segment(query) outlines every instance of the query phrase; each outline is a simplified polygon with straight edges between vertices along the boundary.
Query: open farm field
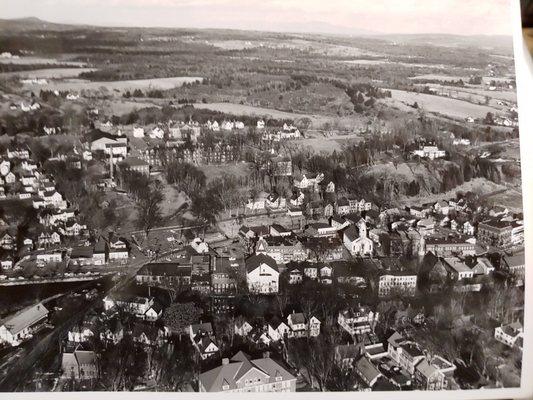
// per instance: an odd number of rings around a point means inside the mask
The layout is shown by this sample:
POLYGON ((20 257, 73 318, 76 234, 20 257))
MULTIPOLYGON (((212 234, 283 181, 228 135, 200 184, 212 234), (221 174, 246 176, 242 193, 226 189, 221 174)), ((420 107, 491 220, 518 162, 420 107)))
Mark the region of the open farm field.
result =
POLYGON ((455 93, 454 92, 464 93, 466 95, 474 95, 478 98, 483 98, 487 96, 494 99, 512 102, 516 103, 517 99, 516 91, 508 90, 505 91, 499 90, 492 91, 472 85, 461 87, 445 85, 431 83, 429 84, 416 84, 421 87, 427 86, 434 89, 439 91, 455 93))
MULTIPOLYGON (((186 83, 191 83, 204 80, 200 77, 171 77, 167 78, 160 78, 118 81, 102 82, 95 82, 84 80, 70 80, 51 82, 43 88, 51 90, 68 90, 72 91, 91 90, 101 90, 103 87, 109 91, 124 92, 128 90, 132 91, 136 89, 145 90, 152 90, 157 89, 162 90, 166 90, 181 86, 186 83)), ((35 86, 43 87, 44 86, 40 85, 27 84, 26 87, 31 90, 35 86)))
POLYGON ((465 118, 469 116, 476 118, 485 117, 488 112, 496 113, 498 110, 493 107, 474 104, 465 101, 433 95, 397 90, 391 90, 393 98, 385 100, 394 103, 401 103, 411 105, 418 103, 419 107, 428 112, 438 113, 455 118, 465 118))
POLYGON ((86 72, 91 72, 97 70, 94 68, 48 68, 44 69, 40 69, 28 71, 24 71, 10 72, 0 73, 0 78, 7 78, 16 76, 21 78, 28 79, 56 79, 78 77, 81 73, 86 72))
POLYGON ((78 67, 82 67, 86 65, 85 63, 76 61, 61 60, 54 58, 32 57, 22 57, 18 58, 0 58, 0 63, 3 64, 28 65, 44 65, 42 64, 57 65, 55 64, 68 65, 78 67))
POLYGON ((302 118, 309 118, 314 123, 322 123, 326 121, 327 117, 315 115, 311 115, 281 111, 278 110, 231 103, 194 103, 195 108, 212 110, 237 115, 245 115, 261 117, 268 117, 276 119, 289 119, 296 120, 302 118))

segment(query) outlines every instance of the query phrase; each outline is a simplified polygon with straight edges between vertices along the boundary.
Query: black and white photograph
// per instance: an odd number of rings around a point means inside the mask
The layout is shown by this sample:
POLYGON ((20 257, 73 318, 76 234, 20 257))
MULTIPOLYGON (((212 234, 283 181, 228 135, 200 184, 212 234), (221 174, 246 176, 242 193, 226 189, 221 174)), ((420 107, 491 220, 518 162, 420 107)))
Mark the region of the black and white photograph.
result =
POLYGON ((533 126, 525 128, 521 116, 532 109, 517 100, 516 48, 533 49, 533 1, 483 0, 246 0, 0 0, 0 392, 148 392, 175 392, 175 396, 219 392, 390 392, 454 391, 498 396, 499 390, 523 389, 527 331, 525 226, 520 134, 531 135, 533 126))

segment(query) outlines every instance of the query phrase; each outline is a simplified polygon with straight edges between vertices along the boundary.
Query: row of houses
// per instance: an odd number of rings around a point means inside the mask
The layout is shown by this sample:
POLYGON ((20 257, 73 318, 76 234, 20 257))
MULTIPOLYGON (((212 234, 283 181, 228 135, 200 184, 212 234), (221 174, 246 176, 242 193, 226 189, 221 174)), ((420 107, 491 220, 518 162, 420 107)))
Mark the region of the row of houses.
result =
POLYGON ((320 336, 321 321, 315 315, 308 318, 302 313, 297 313, 293 311, 285 320, 280 319, 276 317, 264 324, 254 325, 245 320, 240 321, 234 325, 235 334, 252 341, 257 344, 268 346, 273 343, 293 338, 310 338, 320 336))

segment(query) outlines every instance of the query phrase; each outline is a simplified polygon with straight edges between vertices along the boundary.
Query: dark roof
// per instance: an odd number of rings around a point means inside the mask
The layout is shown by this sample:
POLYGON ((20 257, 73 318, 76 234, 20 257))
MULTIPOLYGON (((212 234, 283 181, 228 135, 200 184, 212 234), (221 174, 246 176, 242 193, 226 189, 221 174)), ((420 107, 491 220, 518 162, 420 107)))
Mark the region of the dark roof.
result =
POLYGON ((260 226, 253 226, 249 228, 256 236, 265 236, 269 234, 269 227, 267 226, 262 225, 260 226))
POLYGON ((291 232, 291 230, 286 228, 279 224, 273 224, 272 223, 271 228, 274 229, 279 232, 291 232))
POLYGON ((352 241, 356 240, 359 236, 359 233, 357 228, 353 225, 351 225, 344 231, 344 235, 351 241, 352 241))
POLYGON ((160 330, 156 326, 146 323, 136 322, 133 328, 132 333, 133 337, 138 337, 143 333, 146 335, 149 340, 155 340, 158 338, 160 330))
POLYGON ((191 325, 192 332, 195 337, 198 333, 206 333, 211 334, 213 331, 212 324, 209 322, 205 322, 207 323, 191 324, 191 325))
POLYGON ((348 276, 354 276, 365 277, 364 268, 357 264, 352 262, 346 261, 334 261, 329 264, 333 269, 335 276, 339 277, 348 276))
POLYGON ((88 135, 89 141, 92 142, 102 138, 106 138, 116 140, 117 138, 118 137, 107 132, 102 131, 98 129, 93 129, 88 135))
POLYGON ((305 317, 303 313, 293 313, 291 314, 290 315, 291 321, 295 324, 305 324, 305 317))
POLYGON ((212 272, 215 273, 227 273, 232 271, 231 264, 231 263, 228 257, 216 257, 213 270, 212 272))
POLYGON ((413 357, 419 357, 424 355, 422 351, 419 348, 419 347, 412 343, 406 343, 408 344, 403 344, 402 347, 404 350, 405 351, 413 357))
POLYGON ((506 221, 495 219, 490 219, 492 220, 488 220, 481 222, 480 221, 480 225, 485 225, 499 229, 512 228, 512 223, 508 221, 506 221))
POLYGON ((134 157, 130 156, 121 162, 121 165, 124 165, 129 167, 142 166, 149 166, 149 164, 145 161, 137 157, 134 157))
POLYGON ((148 263, 143 266, 137 273, 137 275, 165 276, 191 276, 191 268, 190 264, 170 263, 148 263))
POLYGON ((262 254, 255 254, 257 255, 253 255, 247 259, 246 259, 245 263, 247 272, 250 272, 254 270, 264 263, 266 264, 276 271, 278 271, 278 267, 276 262, 272 257, 262 254))
POLYGON ((94 253, 105 253, 107 245, 107 243, 101 238, 100 238, 94 247, 94 253))
POLYGON ((72 249, 71 256, 71 258, 92 258, 93 254, 93 248, 89 246, 83 246, 81 247, 77 247, 72 249))
POLYGON ((349 204, 349 200, 344 197, 342 198, 340 198, 337 202, 337 206, 348 206, 349 204))
MULTIPOLYGON (((467 244, 471 244, 466 241, 469 238, 462 236, 451 236, 447 237, 428 237, 426 240, 426 245, 431 244, 437 245, 441 244, 445 245, 452 244, 460 244, 462 245, 467 244)), ((473 243, 472 246, 474 246, 473 243)))

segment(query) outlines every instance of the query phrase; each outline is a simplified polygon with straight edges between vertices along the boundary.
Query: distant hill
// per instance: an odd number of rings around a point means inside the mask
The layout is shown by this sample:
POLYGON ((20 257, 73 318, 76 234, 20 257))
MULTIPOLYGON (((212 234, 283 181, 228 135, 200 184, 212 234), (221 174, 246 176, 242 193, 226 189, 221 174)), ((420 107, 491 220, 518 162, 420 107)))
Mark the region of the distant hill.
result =
POLYGON ((469 46, 480 47, 496 48, 500 47, 512 49, 513 41, 511 35, 474 35, 470 36, 447 34, 400 34, 396 35, 392 34, 384 35, 377 35, 388 40, 403 44, 407 44, 420 45, 425 44, 439 46, 444 46, 465 47, 469 46))
POLYGON ((0 19, 0 30, 8 30, 16 32, 18 31, 45 30, 52 30, 59 31, 72 30, 79 29, 80 25, 59 24, 46 21, 40 19, 35 17, 24 17, 26 18, 8 19, 0 19))
MULTIPOLYGON (((482 35, 468 36, 445 34, 383 34, 379 32, 360 29, 353 27, 346 27, 328 23, 321 21, 282 23, 269 22, 268 25, 255 27, 249 30, 237 30, 221 28, 214 28, 218 31, 243 33, 252 31, 261 32, 261 31, 283 33, 301 33, 350 36, 371 36, 402 44, 422 45, 424 44, 440 46, 455 46, 462 47, 469 46, 493 48, 512 48, 512 36, 486 36, 482 35)), ((0 31, 7 30, 14 32, 37 30, 66 31, 92 27, 102 29, 102 26, 79 24, 69 24, 49 22, 35 17, 12 19, 0 19, 0 31)), ((184 29, 179 27, 155 27, 151 28, 142 28, 149 30, 165 30, 184 29)), ((201 31, 209 31, 214 30, 209 28, 186 28, 201 31)), ((120 27, 120 29, 135 29, 138 27, 120 27)), ((117 27, 107 26, 112 29, 117 27)))

